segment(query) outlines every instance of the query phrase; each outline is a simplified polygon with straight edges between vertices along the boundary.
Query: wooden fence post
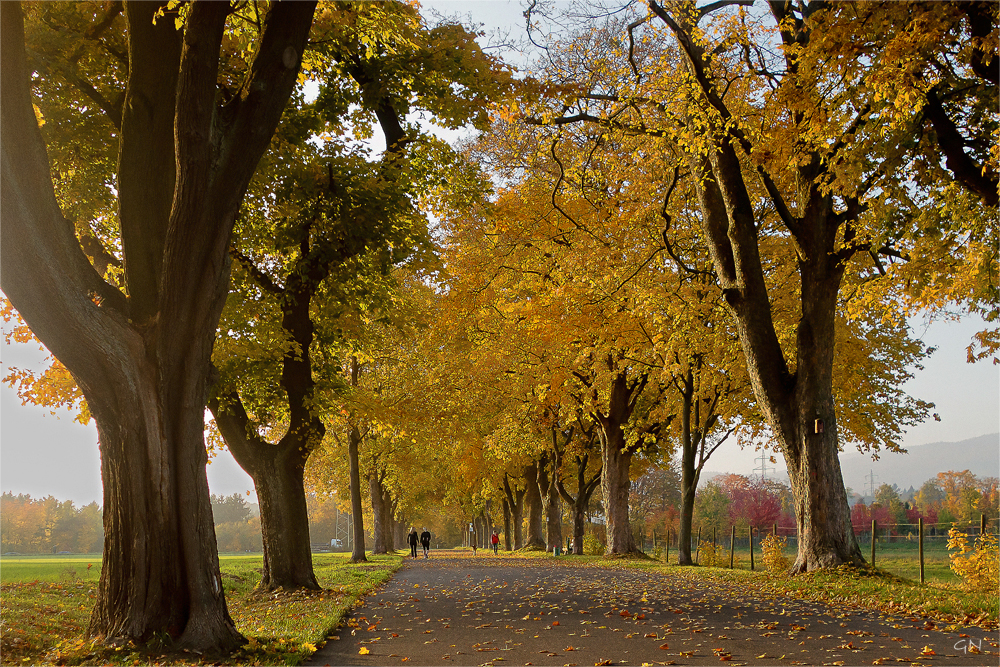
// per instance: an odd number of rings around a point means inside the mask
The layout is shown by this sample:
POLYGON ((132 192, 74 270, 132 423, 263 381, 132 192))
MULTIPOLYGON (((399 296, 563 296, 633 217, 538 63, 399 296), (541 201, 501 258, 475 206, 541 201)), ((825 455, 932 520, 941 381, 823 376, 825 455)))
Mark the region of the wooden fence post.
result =
POLYGON ((923 519, 921 516, 918 520, 918 535, 919 567, 919 580, 922 585, 925 579, 924 570, 924 530, 923 519))
POLYGON ((731 529, 730 557, 730 569, 734 569, 734 547, 736 531, 735 525, 733 525, 731 529))
POLYGON ((670 538, 670 534, 671 530, 669 526, 667 528, 667 532, 665 544, 665 549, 664 562, 669 564, 669 554, 670 538))
POLYGON ((754 571, 754 563, 753 542, 752 544, 753 536, 753 527, 748 527, 749 544, 750 552, 750 567, 751 571, 754 571))
POLYGON ((986 518, 985 514, 981 514, 980 529, 980 536, 985 535, 986 531, 986 518))
POLYGON ((700 544, 702 537, 702 528, 700 525, 699 528, 697 538, 695 560, 696 564, 700 564, 700 544))

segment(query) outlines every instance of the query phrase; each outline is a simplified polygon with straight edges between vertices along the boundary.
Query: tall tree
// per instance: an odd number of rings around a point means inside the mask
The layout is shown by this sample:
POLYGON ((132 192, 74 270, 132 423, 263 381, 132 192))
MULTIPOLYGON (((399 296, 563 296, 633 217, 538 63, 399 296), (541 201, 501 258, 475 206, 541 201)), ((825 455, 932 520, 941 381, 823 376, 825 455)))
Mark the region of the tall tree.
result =
MULTIPOLYGON (((345 327, 338 315, 355 310, 374 310, 390 300, 386 279, 393 268, 425 259, 430 247, 426 221, 413 204, 441 181, 448 162, 448 149, 426 132, 405 123, 405 113, 422 110, 430 120, 451 128, 483 121, 481 110, 502 87, 507 75, 479 49, 472 34, 455 24, 426 25, 414 7, 400 3, 364 3, 325 6, 316 30, 324 29, 310 51, 311 77, 320 85, 315 103, 300 102, 286 113, 285 131, 279 133, 253 192, 252 207, 239 221, 242 240, 231 252, 240 266, 224 320, 217 358, 222 374, 216 400, 210 403, 220 429, 236 459, 254 480, 260 501, 266 560, 260 588, 318 588, 312 569, 303 478, 306 461, 326 434, 321 412, 338 407, 330 395, 336 388, 337 333, 345 327), (381 130, 387 148, 374 158, 362 149, 351 149, 353 138, 371 132, 375 124, 381 130), (275 443, 261 436, 261 430, 278 431, 277 422, 286 427, 275 443), (261 347, 248 359, 251 341, 261 347)), ((392 500, 385 502, 384 469, 368 470, 375 516, 375 551, 382 554, 391 548, 392 500)))
MULTIPOLYGON (((883 285, 880 295, 900 295, 901 286, 885 267, 913 249, 922 232, 920 197, 936 198, 945 190, 940 180, 918 178, 920 196, 899 173, 901 165, 891 134, 892 115, 875 111, 877 92, 837 73, 851 58, 838 56, 825 66, 820 30, 812 30, 828 3, 770 3, 770 18, 736 7, 750 2, 721 2, 699 8, 694 2, 664 4, 649 1, 647 11, 596 28, 580 37, 577 50, 552 59, 552 72, 563 94, 528 121, 552 128, 550 137, 577 123, 593 124, 612 137, 648 137, 650 146, 667 144, 675 153, 666 166, 689 173, 698 213, 694 218, 742 347, 755 399, 784 456, 792 482, 800 535, 795 571, 863 561, 852 532, 837 454, 844 434, 835 388, 838 317, 863 319, 866 308, 882 312, 897 327, 901 318, 877 302, 856 297, 870 284, 883 285), (579 49, 593 45, 601 66, 577 67, 579 49), (769 49, 771 34, 781 37, 780 53, 769 49), (771 298, 785 289, 792 298, 784 303, 771 298), (782 265, 795 270, 786 277, 782 265)), ((894 407, 883 416, 892 430, 924 418, 929 406, 900 395, 896 382, 907 374, 898 368, 884 376, 894 407)), ((952 209, 973 229, 980 214, 966 202, 952 209)), ((956 247, 955 239, 938 238, 937 248, 956 247)), ((876 435, 873 446, 887 444, 876 435)))
POLYGON ((227 611, 221 584, 205 468, 204 423, 212 345, 230 279, 227 251, 240 203, 295 85, 316 3, 274 3, 257 22, 247 22, 228 3, 192 2, 182 21, 153 18, 167 3, 125 3, 121 21, 112 12, 104 17, 127 35, 126 70, 123 95, 107 107, 112 121, 101 139, 119 146, 115 185, 124 272, 119 289, 95 269, 60 206, 50 166, 44 137, 33 106, 31 71, 25 56, 25 24, 19 3, 3 3, 0 54, 6 81, 0 94, 2 174, 2 289, 33 331, 74 376, 97 423, 101 446, 105 509, 104 565, 89 633, 113 641, 145 641, 158 632, 175 639, 178 646, 203 651, 227 651, 243 642, 227 611), (252 58, 226 79, 219 94, 220 58, 228 25, 239 25, 252 58))

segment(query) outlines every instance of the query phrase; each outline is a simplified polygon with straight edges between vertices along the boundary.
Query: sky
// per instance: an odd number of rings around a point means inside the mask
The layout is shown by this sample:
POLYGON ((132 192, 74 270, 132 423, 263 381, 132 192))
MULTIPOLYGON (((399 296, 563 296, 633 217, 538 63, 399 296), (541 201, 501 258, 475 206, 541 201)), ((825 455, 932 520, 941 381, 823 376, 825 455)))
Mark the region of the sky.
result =
MULTIPOLYGON (((95 425, 80 425, 67 410, 51 415, 47 409, 29 405, 22 406, 14 391, 5 385, 0 388, 0 491, 42 497, 49 495, 81 505, 93 502, 103 505, 100 475, 100 460, 95 425)), ((937 350, 905 388, 912 395, 935 403, 940 422, 930 421, 910 429, 900 444, 909 447, 935 442, 954 442, 1000 431, 1000 367, 989 363, 967 364, 965 349, 973 333, 983 325, 977 318, 956 322, 939 322, 928 325, 913 321, 917 335, 937 350)), ((458 14, 482 25, 484 30, 508 29, 514 34, 523 29, 522 4, 514 0, 432 1, 423 5, 447 15, 458 14)), ((207 468, 211 493, 226 495, 250 492, 250 500, 255 502, 252 482, 227 451, 215 457, 207 468)), ((759 465, 757 452, 724 445, 706 465, 707 471, 749 474, 759 465)), ((0 346, 0 365, 5 376, 9 366, 39 368, 45 355, 34 345, 17 344, 0 346)), ((947 469, 947 451, 942 451, 942 469, 947 469)), ((856 451, 847 450, 843 456, 856 455, 856 451)))

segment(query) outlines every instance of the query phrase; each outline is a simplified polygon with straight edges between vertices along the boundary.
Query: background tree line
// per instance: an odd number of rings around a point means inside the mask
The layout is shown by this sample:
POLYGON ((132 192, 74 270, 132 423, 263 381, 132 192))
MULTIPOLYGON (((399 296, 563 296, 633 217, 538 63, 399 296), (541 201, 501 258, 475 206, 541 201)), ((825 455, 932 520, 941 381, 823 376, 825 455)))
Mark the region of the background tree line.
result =
POLYGON ((72 501, 60 501, 51 496, 34 500, 30 495, 5 493, 0 498, 0 551, 33 554, 66 552, 79 553, 100 553, 103 545, 104 532, 101 507, 95 502, 77 508, 72 501))

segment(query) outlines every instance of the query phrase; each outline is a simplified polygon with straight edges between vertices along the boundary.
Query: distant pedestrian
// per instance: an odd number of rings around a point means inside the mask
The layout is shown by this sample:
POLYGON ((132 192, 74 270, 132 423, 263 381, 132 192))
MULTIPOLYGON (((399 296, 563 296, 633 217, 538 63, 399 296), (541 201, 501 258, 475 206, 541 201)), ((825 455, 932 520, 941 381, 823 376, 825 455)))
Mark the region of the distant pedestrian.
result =
POLYGON ((411 558, 417 558, 417 551, 418 535, 414 527, 411 526, 411 530, 409 534, 407 539, 411 549, 411 558))
POLYGON ((498 554, 499 539, 498 532, 495 528, 491 537, 491 544, 495 555, 498 554))
POLYGON ((423 549, 423 555, 426 560, 429 556, 429 550, 431 539, 431 535, 425 526, 420 534, 419 539, 423 549))

